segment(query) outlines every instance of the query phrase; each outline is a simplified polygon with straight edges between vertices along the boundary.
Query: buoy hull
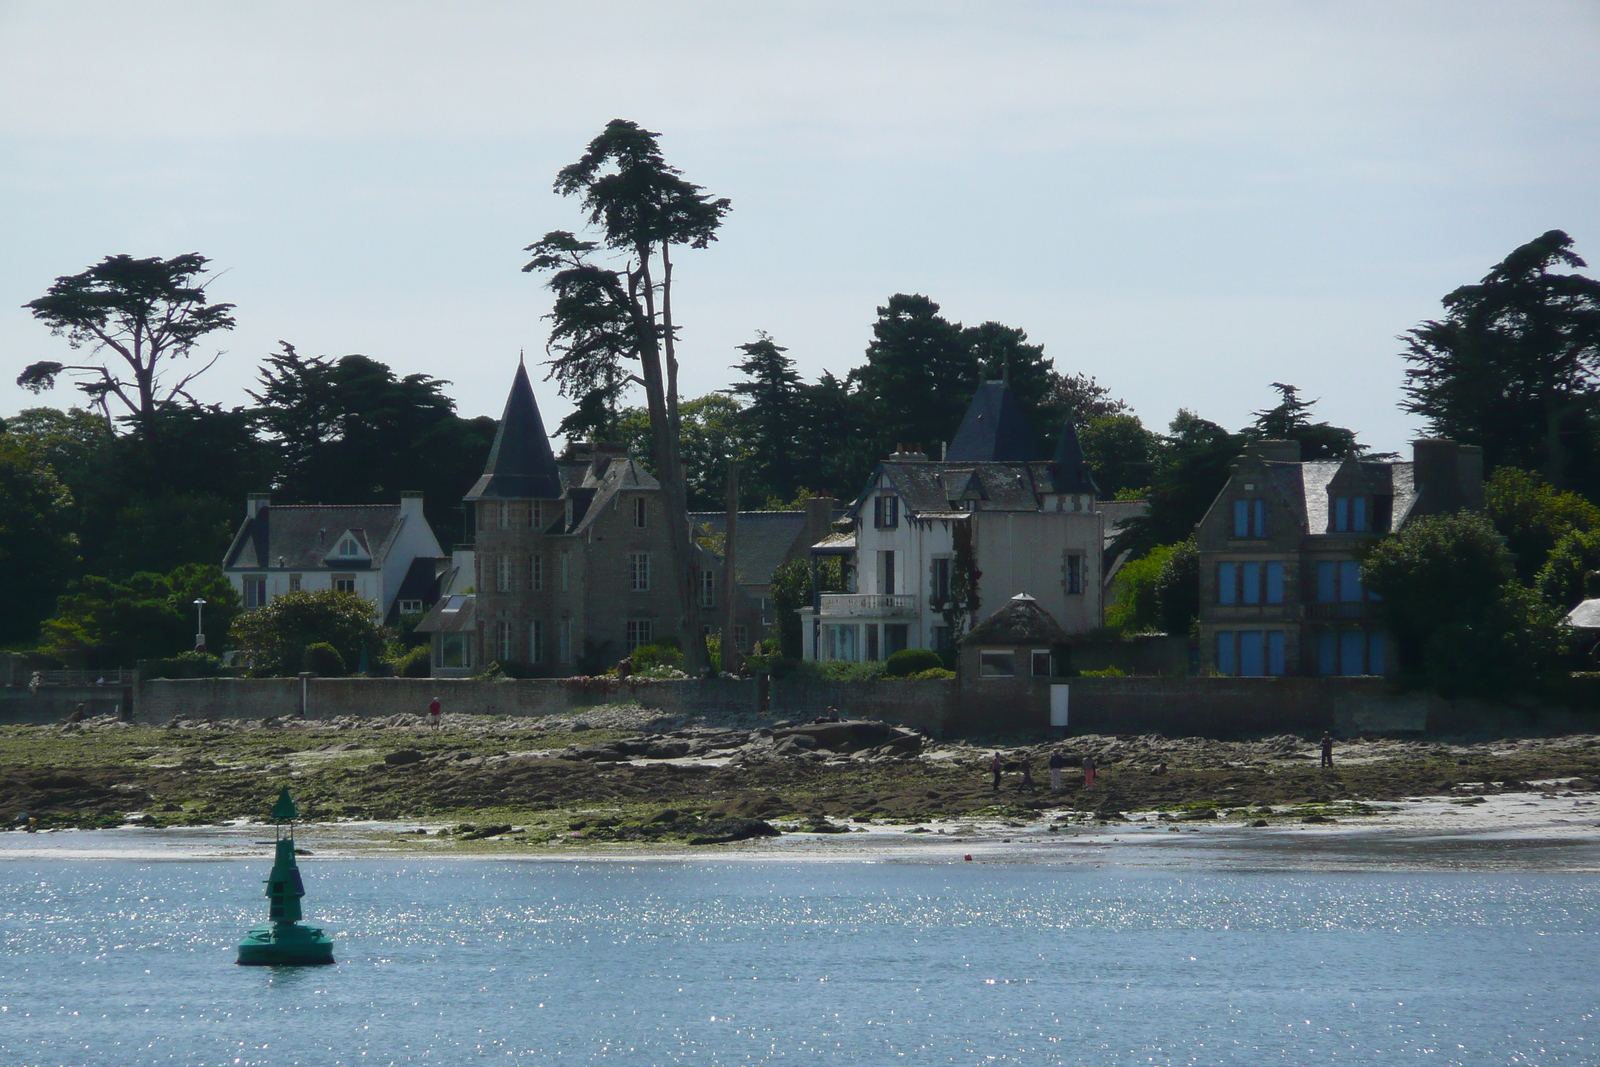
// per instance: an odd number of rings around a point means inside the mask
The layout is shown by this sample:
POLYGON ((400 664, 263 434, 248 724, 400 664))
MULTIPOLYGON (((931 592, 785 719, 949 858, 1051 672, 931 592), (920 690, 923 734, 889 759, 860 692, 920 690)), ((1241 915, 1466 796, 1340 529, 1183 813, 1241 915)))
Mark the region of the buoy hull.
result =
POLYGON ((252 930, 239 945, 237 963, 241 965, 282 965, 295 966, 333 964, 333 943, 320 929, 289 924, 275 924, 252 930))

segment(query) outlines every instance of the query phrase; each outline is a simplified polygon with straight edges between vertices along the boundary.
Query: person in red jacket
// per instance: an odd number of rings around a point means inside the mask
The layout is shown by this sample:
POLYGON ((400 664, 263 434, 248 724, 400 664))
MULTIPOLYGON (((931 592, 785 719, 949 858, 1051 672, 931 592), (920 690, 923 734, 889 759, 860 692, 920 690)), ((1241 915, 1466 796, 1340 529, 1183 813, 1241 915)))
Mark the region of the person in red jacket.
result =
POLYGON ((436 695, 432 700, 429 706, 429 719, 430 725, 436 728, 440 725, 441 717, 441 705, 439 700, 436 695))

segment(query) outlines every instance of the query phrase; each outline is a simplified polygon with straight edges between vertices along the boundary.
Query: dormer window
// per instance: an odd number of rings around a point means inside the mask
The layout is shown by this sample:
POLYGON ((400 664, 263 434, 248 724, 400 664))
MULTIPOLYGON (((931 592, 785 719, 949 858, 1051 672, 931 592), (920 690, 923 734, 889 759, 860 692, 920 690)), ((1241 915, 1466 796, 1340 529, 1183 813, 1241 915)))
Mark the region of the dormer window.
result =
POLYGON ((1238 499, 1234 501, 1233 538, 1264 538, 1266 534, 1266 500, 1258 499, 1238 499))
POLYGON ((882 495, 874 498, 874 527, 880 529, 893 529, 898 527, 899 521, 899 501, 897 496, 891 495, 882 495))
POLYGON ((1371 509, 1368 498, 1363 496, 1337 496, 1332 498, 1332 507, 1330 511, 1330 531, 1335 532, 1367 532, 1371 530, 1371 509))
POLYGON ((340 541, 337 550, 337 555, 342 558, 350 558, 359 556, 361 552, 359 545, 354 538, 347 536, 340 541))

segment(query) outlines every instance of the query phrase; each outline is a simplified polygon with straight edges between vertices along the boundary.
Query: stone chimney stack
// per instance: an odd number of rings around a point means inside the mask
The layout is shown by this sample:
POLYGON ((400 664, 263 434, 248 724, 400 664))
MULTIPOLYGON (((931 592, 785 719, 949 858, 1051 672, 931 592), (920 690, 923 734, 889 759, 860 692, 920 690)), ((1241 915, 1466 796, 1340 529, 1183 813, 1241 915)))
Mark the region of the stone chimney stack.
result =
POLYGON ((270 494, 262 493, 247 494, 247 520, 254 520, 260 511, 270 506, 270 494))
POLYGON ((414 518, 422 522, 424 518, 424 493, 417 491, 401 491, 400 496, 400 510, 403 518, 414 518))
POLYGON ((1481 510, 1484 504, 1482 447, 1462 444, 1448 439, 1421 439, 1413 442, 1414 470, 1413 476, 1418 496, 1417 514, 1450 514, 1462 510, 1481 510))
POLYGON ((1267 461, 1286 462, 1299 462, 1301 458, 1300 443, 1296 440, 1258 440, 1247 444, 1245 454, 1267 461))
POLYGON ((832 533, 833 514, 837 501, 830 496, 811 497, 804 501, 806 516, 806 536, 808 545, 816 544, 832 533))

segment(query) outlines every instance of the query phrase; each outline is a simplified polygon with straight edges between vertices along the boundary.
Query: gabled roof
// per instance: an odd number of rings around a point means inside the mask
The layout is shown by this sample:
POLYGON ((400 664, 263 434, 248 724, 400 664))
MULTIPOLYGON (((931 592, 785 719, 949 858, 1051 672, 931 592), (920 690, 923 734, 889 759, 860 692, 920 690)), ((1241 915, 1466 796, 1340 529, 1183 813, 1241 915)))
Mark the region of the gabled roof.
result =
POLYGON ((1301 530, 1308 534, 1323 534, 1329 532, 1329 490, 1336 477, 1359 478, 1368 492, 1376 496, 1392 496, 1390 527, 1396 531, 1404 526, 1417 499, 1413 462, 1349 459, 1339 460, 1286 461, 1259 460, 1262 476, 1269 492, 1283 503, 1301 530))
POLYGON ((224 559, 224 569, 255 569, 271 567, 299 570, 336 569, 363 569, 382 566, 403 524, 402 505, 272 505, 263 507, 241 525, 224 559), (357 530, 371 559, 340 560, 328 558, 340 537, 357 530))
POLYGON ((629 490, 660 490, 660 482, 632 457, 610 462, 601 478, 586 477, 583 484, 568 490, 575 502, 573 527, 568 533, 576 534, 588 530, 603 512, 604 508, 621 492, 629 490))
MULTIPOLYGON (((739 513, 735 550, 735 570, 740 585, 769 586, 776 570, 790 555, 803 556, 808 546, 801 543, 807 530, 807 514, 802 511, 743 511, 739 513)), ((688 514, 692 526, 707 526, 713 533, 722 534, 726 527, 726 512, 696 512, 688 514)), ((843 513, 836 510, 835 517, 843 513)))
POLYGON ((464 499, 468 501, 483 499, 557 499, 561 496, 562 482, 525 367, 520 361, 484 472, 464 499))
POLYGON ((415 632, 428 633, 438 632, 443 633, 471 632, 475 625, 475 594, 450 594, 439 599, 415 628, 415 632))
POLYGON ((867 492, 845 514, 858 519, 862 500, 884 481, 900 496, 907 514, 918 517, 968 514, 957 506, 961 500, 977 499, 983 511, 1038 511, 1040 495, 1054 492, 1047 463, 971 463, 887 460, 880 465, 867 492))
POLYGON ((980 385, 945 456, 946 462, 1028 462, 1042 459, 1032 428, 1008 385, 1000 381, 989 381, 980 385))
POLYGON ((960 643, 964 645, 1046 645, 1068 641, 1067 633, 1033 597, 1023 592, 1015 595, 1001 608, 963 637, 960 643))

